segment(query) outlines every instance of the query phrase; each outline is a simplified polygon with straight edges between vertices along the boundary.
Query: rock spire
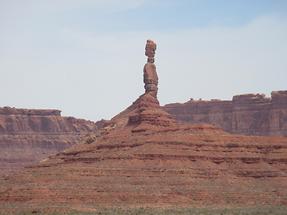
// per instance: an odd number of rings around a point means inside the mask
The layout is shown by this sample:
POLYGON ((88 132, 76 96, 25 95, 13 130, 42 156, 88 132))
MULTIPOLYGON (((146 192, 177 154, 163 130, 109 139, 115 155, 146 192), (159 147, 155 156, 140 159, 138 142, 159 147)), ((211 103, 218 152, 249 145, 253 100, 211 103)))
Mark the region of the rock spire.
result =
POLYGON ((156 67, 154 63, 155 60, 154 60, 156 48, 157 46, 155 42, 151 40, 147 40, 146 46, 145 49, 145 54, 148 58, 147 57, 147 62, 144 67, 144 78, 145 90, 145 94, 149 94, 156 98, 157 98, 158 84, 158 78, 156 70, 156 67))

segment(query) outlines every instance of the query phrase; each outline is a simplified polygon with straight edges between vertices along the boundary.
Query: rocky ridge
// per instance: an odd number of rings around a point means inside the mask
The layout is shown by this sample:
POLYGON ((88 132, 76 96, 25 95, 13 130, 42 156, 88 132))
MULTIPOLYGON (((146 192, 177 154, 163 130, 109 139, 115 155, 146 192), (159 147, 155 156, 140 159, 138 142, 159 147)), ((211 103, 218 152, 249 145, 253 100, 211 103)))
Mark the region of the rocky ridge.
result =
POLYGON ((197 124, 198 123, 208 123, 220 127, 226 131, 231 133, 249 135, 274 136, 287 136, 287 91, 275 91, 271 93, 271 99, 262 94, 249 94, 234 96, 232 101, 211 100, 212 101, 196 100, 191 99, 191 100, 183 104, 177 103, 165 105, 163 108, 175 118, 180 121, 197 124))

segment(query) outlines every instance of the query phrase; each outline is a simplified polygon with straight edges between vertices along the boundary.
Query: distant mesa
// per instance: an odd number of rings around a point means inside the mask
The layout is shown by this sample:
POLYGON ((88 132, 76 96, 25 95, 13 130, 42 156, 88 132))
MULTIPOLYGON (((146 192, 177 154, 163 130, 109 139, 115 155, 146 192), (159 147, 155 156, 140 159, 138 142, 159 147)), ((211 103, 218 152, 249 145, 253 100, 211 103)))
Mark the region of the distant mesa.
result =
POLYGON ((0 176, 6 174, 17 171, 25 166, 37 163, 42 159, 50 155, 61 151, 77 143, 89 133, 98 129, 97 125, 94 122, 82 119, 78 119, 73 117, 61 117, 61 110, 49 109, 21 109, 9 107, 0 108, 0 176))
POLYGON ((8 134, 31 133, 60 133, 64 132, 66 133, 73 132, 77 133, 84 131, 94 131, 96 127, 95 123, 91 121, 81 119, 77 119, 73 117, 61 117, 61 110, 51 109, 20 109, 12 107, 0 107, 0 134, 8 134))
POLYGON ((7 107, 0 108, 0 114, 3 115, 27 115, 44 116, 59 116, 61 115, 61 111, 60 110, 52 109, 19 109, 14 107, 10 107, 6 106, 7 107))
POLYGON ((193 123, 191 124, 206 123, 211 124, 221 128, 230 133, 249 135, 272 136, 287 136, 287 91, 272 91, 271 97, 267 97, 263 94, 251 94, 237 95, 233 97, 232 101, 212 100, 210 101, 189 99, 191 100, 182 104, 178 103, 168 104, 162 108, 169 113, 178 120, 184 122, 193 123))

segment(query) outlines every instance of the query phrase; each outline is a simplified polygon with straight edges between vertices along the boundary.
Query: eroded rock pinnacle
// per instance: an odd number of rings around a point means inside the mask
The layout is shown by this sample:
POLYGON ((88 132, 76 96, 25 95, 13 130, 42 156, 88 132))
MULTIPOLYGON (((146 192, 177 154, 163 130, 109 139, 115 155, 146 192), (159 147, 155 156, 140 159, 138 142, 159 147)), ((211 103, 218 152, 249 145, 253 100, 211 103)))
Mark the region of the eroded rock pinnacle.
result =
POLYGON ((156 70, 156 67, 154 63, 155 60, 154 60, 156 48, 156 43, 151 40, 147 40, 147 41, 145 49, 145 54, 148 58, 147 57, 147 62, 144 67, 144 75, 145 93, 148 94, 149 94, 156 98, 157 98, 158 84, 158 78, 156 70))

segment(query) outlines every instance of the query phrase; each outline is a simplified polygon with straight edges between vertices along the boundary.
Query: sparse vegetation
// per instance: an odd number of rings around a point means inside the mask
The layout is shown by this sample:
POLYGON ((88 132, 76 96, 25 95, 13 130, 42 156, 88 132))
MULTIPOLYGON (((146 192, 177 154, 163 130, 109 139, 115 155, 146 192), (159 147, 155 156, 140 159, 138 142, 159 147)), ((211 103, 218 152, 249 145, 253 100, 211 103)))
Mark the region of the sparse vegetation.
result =
MULTIPOLYGON (((257 206, 258 207, 242 208, 176 208, 172 209, 138 208, 127 208, 129 209, 119 208, 97 209, 86 208, 82 210, 76 210, 65 208, 60 207, 55 209, 51 208, 32 209, 23 211, 18 211, 17 209, 13 210, 13 214, 30 215, 39 214, 58 215, 62 214, 71 215, 79 215, 77 214, 86 215, 286 215, 287 210, 287 206, 267 206, 263 207, 257 206)), ((5 213, 0 213, 1 215, 5 213)))
POLYGON ((239 144, 235 143, 227 143, 226 146, 228 148, 235 148, 239 147, 239 144))
POLYGON ((95 135, 91 135, 87 137, 84 142, 86 144, 90 144, 96 141, 96 136, 95 135))

